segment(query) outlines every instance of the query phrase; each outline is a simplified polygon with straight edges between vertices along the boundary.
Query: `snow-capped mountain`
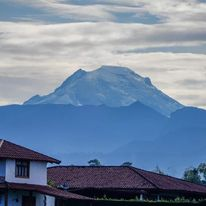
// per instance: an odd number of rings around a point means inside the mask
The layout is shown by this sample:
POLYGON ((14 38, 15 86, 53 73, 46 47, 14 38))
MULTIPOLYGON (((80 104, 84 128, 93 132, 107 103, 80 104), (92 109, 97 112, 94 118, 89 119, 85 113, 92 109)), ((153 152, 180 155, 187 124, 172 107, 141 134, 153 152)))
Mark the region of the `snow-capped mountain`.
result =
POLYGON ((183 107, 182 105, 159 90, 153 85, 148 77, 144 78, 134 72, 128 68, 124 67, 110 66, 103 66, 98 69, 90 72, 80 69, 64 81, 62 85, 53 92, 47 95, 43 96, 36 95, 23 104, 71 104, 76 106, 89 105, 105 105, 113 107, 126 106, 138 101, 146 105, 167 116, 168 116, 173 112, 183 107))

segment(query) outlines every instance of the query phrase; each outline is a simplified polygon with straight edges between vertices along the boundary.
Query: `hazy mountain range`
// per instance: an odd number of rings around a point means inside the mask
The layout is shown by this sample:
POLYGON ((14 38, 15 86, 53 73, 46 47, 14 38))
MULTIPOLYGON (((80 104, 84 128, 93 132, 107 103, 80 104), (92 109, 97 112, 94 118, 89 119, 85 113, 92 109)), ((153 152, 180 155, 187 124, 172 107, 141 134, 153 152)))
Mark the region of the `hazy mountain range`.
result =
POLYGON ((64 83, 52 93, 44 96, 34 96, 22 105, 10 105, 0 107, 0 136, 16 142, 50 154, 62 159, 65 164, 85 164, 90 158, 99 158, 103 164, 120 164, 125 161, 131 161, 135 166, 147 169, 152 169, 157 165, 174 175, 180 175, 181 171, 187 167, 204 161, 206 156, 206 110, 184 106, 160 91, 152 84, 150 79, 141 77, 128 68, 109 66, 104 66, 92 72, 87 72, 83 70, 79 70, 63 82, 64 83))

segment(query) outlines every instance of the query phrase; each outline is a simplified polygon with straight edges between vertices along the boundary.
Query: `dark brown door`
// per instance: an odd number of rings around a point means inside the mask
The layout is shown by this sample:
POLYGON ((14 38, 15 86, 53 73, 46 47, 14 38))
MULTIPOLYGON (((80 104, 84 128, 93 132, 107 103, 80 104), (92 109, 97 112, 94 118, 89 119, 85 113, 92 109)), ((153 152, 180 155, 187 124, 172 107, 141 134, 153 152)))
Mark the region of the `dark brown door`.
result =
POLYGON ((22 199, 22 206, 36 206, 36 198, 31 196, 23 196, 22 199))

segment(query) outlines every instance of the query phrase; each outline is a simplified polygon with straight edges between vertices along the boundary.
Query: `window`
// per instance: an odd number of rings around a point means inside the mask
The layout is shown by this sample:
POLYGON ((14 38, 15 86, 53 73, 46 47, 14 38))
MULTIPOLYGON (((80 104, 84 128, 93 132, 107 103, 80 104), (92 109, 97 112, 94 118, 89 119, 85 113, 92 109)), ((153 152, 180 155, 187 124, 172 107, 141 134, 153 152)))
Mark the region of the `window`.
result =
POLYGON ((16 167, 15 176, 18 177, 25 178, 29 178, 30 163, 29 161, 21 160, 16 160, 16 167))

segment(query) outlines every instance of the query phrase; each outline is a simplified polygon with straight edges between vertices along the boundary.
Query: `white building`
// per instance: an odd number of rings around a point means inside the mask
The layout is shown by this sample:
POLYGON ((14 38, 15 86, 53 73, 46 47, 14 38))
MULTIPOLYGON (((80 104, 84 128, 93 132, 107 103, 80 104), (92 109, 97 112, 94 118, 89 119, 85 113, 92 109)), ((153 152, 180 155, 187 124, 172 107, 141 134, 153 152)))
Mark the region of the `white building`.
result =
POLYGON ((5 140, 0 140, 0 206, 55 206, 55 198, 62 199, 81 199, 81 196, 60 190, 47 185, 47 163, 58 163, 59 165, 60 161, 51 157, 44 155, 21 146, 14 144, 5 140))

